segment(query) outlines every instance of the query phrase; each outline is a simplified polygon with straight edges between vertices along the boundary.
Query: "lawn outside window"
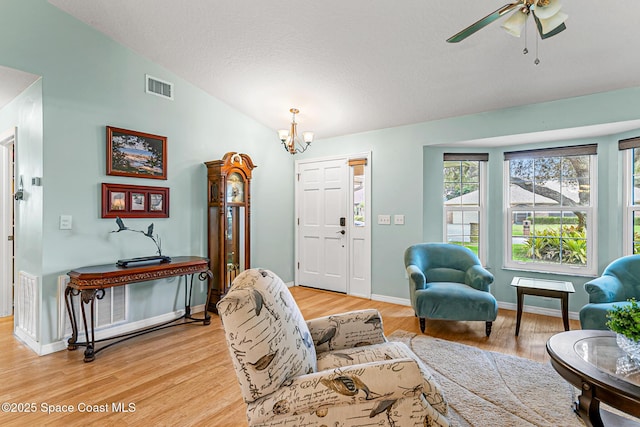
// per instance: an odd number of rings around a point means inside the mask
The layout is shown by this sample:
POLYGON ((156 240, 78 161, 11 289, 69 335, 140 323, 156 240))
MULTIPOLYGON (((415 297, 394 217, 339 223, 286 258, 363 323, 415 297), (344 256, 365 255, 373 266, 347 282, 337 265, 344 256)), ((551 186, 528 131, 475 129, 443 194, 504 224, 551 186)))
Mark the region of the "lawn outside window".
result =
POLYGON ((443 201, 444 213, 443 238, 446 242, 467 247, 478 256, 482 264, 486 265, 487 253, 486 249, 487 233, 485 209, 486 205, 486 175, 488 154, 482 153, 444 153, 443 160, 443 201))
POLYGON ((595 230, 597 206, 596 187, 596 145, 577 146, 512 152, 505 152, 505 225, 506 247, 504 264, 506 268, 576 275, 592 275, 596 273, 597 264, 595 259, 596 235, 595 230))

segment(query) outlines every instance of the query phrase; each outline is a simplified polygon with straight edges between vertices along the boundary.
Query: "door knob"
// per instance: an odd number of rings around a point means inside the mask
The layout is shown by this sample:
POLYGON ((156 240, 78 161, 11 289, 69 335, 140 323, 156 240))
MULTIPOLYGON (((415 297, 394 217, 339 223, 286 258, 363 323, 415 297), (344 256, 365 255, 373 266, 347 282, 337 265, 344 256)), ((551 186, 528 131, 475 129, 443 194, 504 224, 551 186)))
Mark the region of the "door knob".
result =
POLYGON ((346 232, 345 230, 342 230, 335 232, 341 234, 343 235, 347 233, 346 232))

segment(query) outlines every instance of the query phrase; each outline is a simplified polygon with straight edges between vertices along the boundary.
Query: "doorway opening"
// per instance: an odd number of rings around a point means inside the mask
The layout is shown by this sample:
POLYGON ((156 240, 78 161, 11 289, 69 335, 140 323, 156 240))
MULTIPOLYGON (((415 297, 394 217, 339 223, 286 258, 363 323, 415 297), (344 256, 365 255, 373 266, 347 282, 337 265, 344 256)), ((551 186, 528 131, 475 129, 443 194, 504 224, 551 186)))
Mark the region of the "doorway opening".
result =
POLYGON ((295 284, 302 285, 367 298, 371 297, 371 213, 371 196, 370 153, 357 154, 317 159, 296 161, 296 189, 295 193, 296 225, 296 273, 295 284))
POLYGON ((13 315, 14 288, 15 278, 15 231, 14 196, 16 187, 15 182, 15 153, 16 129, 14 128, 0 135, 0 251, 0 317, 5 317, 13 315))

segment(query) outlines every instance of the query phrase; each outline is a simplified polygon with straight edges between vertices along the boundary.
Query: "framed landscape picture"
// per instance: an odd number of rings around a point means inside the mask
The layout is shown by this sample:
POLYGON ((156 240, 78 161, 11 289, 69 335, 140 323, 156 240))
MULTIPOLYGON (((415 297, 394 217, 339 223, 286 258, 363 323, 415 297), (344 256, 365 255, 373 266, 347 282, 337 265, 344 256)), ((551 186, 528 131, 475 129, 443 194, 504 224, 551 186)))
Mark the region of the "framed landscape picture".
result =
POLYGON ((107 175, 123 176, 156 179, 167 179, 167 137, 107 126, 107 175))
POLYGON ((114 218, 118 216, 124 218, 165 218, 169 217, 169 188, 165 187, 142 186, 106 183, 102 183, 102 218, 114 218))

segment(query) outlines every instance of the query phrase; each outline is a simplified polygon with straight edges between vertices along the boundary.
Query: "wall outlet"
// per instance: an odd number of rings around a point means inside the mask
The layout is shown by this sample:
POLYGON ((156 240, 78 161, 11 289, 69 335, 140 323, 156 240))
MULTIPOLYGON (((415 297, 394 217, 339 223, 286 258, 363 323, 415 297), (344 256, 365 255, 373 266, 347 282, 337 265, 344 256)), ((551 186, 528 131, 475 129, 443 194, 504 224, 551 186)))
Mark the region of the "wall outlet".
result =
POLYGON ((390 225, 391 223, 391 216, 389 215, 378 215, 378 224, 381 225, 390 225))
POLYGON ((71 230, 72 228, 72 216, 70 215, 60 215, 59 224, 59 229, 62 230, 71 230))

